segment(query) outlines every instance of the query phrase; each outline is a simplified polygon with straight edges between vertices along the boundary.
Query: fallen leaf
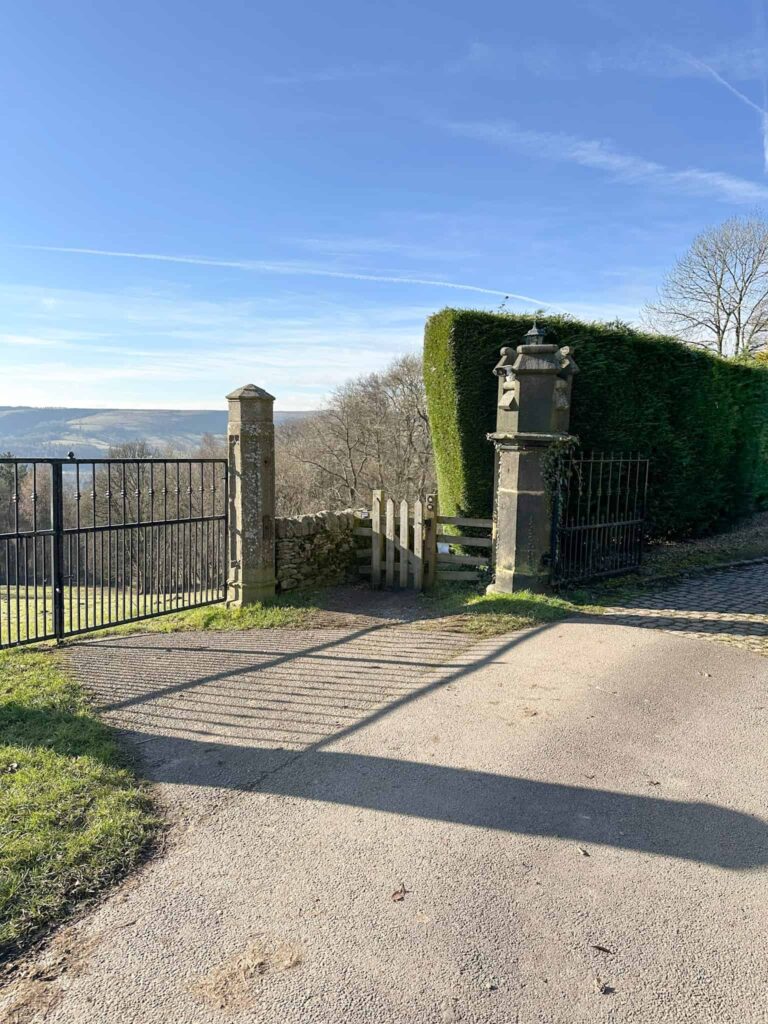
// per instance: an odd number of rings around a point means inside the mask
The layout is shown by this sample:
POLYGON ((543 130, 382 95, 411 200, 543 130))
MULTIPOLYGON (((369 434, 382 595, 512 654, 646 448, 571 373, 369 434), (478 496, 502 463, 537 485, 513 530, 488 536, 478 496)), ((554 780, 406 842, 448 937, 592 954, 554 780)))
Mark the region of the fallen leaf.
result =
POLYGON ((597 944, 592 944, 591 948, 597 951, 611 955, 615 955, 613 950, 601 945, 597 944))
POLYGON ((400 902, 404 900, 405 895, 411 891, 407 890, 403 882, 400 887, 393 892, 391 896, 392 900, 396 902, 400 902))
POLYGON ((605 995, 612 993, 614 989, 599 977, 595 977, 594 982, 595 989, 598 994, 605 995))
POLYGON ((584 848, 580 846, 577 847, 577 848, 580 854, 585 857, 589 857, 590 855, 588 851, 584 848))
POLYGON ((661 785, 660 781, 656 780, 654 780, 648 779, 648 784, 652 786, 659 786, 661 785))

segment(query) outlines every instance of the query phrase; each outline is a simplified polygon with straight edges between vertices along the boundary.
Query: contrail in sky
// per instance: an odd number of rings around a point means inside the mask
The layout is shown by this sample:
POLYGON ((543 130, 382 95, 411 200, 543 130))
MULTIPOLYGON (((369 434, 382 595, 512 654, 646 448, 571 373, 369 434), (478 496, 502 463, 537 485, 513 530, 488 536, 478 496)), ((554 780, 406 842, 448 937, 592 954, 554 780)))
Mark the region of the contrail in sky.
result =
POLYGON ((707 73, 717 82, 730 92, 744 104, 752 109, 760 115, 761 130, 763 143, 764 167, 768 173, 768 113, 763 106, 756 103, 726 80, 713 68, 705 62, 685 52, 670 47, 675 53, 693 66, 707 73))
POLYGON ((198 257, 93 249, 89 248, 34 245, 25 245, 20 248, 40 251, 132 259, 137 260, 227 268, 247 271, 300 276, 310 276, 376 282, 442 287, 515 299, 541 307, 559 309, 555 305, 540 299, 516 293, 473 285, 435 279, 369 274, 350 271, 337 271, 285 263, 273 263, 261 261, 227 260, 198 257))
MULTIPOLYGON (((768 173, 768 111, 764 105, 760 106, 735 87, 707 63, 679 48, 667 43, 663 43, 643 30, 629 19, 616 13, 614 9, 605 7, 602 3, 586 3, 587 9, 625 31, 644 40, 660 50, 664 50, 709 75, 744 104, 760 115, 760 128, 763 146, 764 168, 768 173)), ((755 20, 762 44, 764 40, 765 32, 764 24, 765 20, 761 0, 754 0, 755 20)), ((764 97, 766 89, 764 82, 764 97)))

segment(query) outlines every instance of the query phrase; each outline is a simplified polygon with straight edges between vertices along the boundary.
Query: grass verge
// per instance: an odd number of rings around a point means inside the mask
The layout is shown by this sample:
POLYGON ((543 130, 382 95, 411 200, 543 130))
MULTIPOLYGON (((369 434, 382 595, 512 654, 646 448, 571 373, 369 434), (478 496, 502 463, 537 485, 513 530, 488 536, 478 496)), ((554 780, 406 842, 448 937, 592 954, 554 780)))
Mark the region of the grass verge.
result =
POLYGON ((727 532, 687 541, 656 543, 647 549, 643 562, 641 576, 658 575, 671 575, 701 568, 707 568, 739 561, 768 557, 768 513, 758 513, 727 532))
POLYGON ((0 653, 0 961, 19 952, 45 928, 61 921, 79 904, 91 898, 129 871, 139 860, 158 827, 148 797, 124 763, 110 731, 89 708, 80 686, 62 671, 54 655, 48 652, 15 651, 0 653))
POLYGON ((317 594, 311 591, 303 594, 281 595, 268 602, 240 608, 236 607, 228 608, 222 604, 211 605, 187 611, 164 614, 158 617, 109 628, 98 632, 102 634, 122 634, 140 632, 153 632, 168 633, 190 630, 242 630, 287 627, 307 627, 321 609, 316 602, 317 594))
POLYGON ((462 587, 456 584, 442 585, 421 597, 428 616, 427 628, 441 627, 460 631, 477 637, 492 636, 556 621, 580 609, 566 597, 535 594, 525 591, 512 594, 486 594, 473 587, 462 587))
MULTIPOLYGON (((209 605, 186 611, 161 613, 164 599, 162 594, 147 595, 146 602, 141 595, 132 594, 124 604, 115 592, 106 592, 103 604, 99 588, 72 587, 64 593, 64 625, 66 630, 76 630, 83 626, 95 626, 111 617, 119 620, 124 615, 140 615, 154 612, 161 617, 138 619, 123 626, 105 626, 92 632, 110 633, 145 632, 173 632, 186 629, 242 629, 308 625, 313 612, 317 611, 312 602, 313 594, 307 592, 282 595, 267 604, 241 610, 225 608, 223 604, 209 605)), ((0 643, 49 634, 53 632, 53 603, 49 589, 44 596, 39 590, 2 586, 0 590, 0 643)))

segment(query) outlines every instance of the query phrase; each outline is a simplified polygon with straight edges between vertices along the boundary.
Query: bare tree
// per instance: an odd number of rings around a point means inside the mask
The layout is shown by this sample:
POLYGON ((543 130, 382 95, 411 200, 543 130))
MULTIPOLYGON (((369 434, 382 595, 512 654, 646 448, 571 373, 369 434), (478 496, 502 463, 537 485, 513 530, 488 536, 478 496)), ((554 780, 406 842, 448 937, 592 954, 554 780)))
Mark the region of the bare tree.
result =
POLYGON ((420 358, 408 354, 397 359, 384 371, 370 374, 345 383, 333 393, 326 409, 303 419, 282 425, 277 430, 276 461, 279 514, 286 515, 315 511, 321 508, 336 509, 369 503, 372 489, 385 488, 395 497, 413 499, 434 487, 434 470, 420 358))
POLYGON ((745 355, 764 347, 768 338, 768 222, 762 216, 754 215, 749 217, 735 217, 698 235, 687 252, 669 273, 661 287, 658 300, 644 308, 643 319, 653 329, 674 334, 690 344, 714 350, 720 355, 745 355))

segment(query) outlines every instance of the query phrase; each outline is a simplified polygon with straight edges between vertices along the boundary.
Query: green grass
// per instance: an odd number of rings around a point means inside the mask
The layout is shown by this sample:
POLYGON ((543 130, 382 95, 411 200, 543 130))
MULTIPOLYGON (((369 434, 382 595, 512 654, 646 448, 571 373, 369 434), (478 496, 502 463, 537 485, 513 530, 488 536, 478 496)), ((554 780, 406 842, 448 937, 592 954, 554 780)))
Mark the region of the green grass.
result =
POLYGON ((24 650, 0 653, 0 960, 19 951, 47 927, 58 922, 132 868, 150 843, 157 824, 147 796, 123 762, 109 729, 90 710, 80 686, 62 671, 53 653, 24 650))
POLYGON ((423 595, 422 600, 429 617, 429 624, 434 628, 436 618, 441 625, 478 637, 491 636, 556 621, 579 610, 570 600, 564 597, 536 594, 525 591, 512 594, 485 594, 472 587, 462 587, 456 584, 439 586, 434 592, 423 595))
MULTIPOLYGON (((157 617, 119 626, 101 625, 110 619, 150 614, 162 611, 166 604, 163 594, 142 595, 127 593, 124 600, 122 593, 104 588, 103 605, 101 589, 97 587, 74 587, 65 590, 64 615, 65 630, 93 627, 100 633, 151 632, 172 632, 185 629, 243 629, 307 625, 313 611, 311 594, 284 595, 267 604, 241 609, 226 609, 223 604, 209 605, 186 611, 170 611, 157 617)), ((16 587, 0 587, 0 642, 39 636, 52 632, 52 594, 48 588, 44 609, 40 588, 36 609, 33 598, 34 591, 30 588, 30 601, 25 605, 25 589, 16 587)), ((185 595, 173 595, 173 600, 181 601, 185 595)))
POLYGON ((318 594, 308 592, 296 595, 282 595, 267 603, 261 603, 241 608, 228 608, 222 604, 212 605, 183 612, 165 614, 160 617, 114 627, 102 632, 121 634, 139 632, 153 632, 168 633, 187 630, 241 630, 288 627, 302 627, 311 626, 313 617, 320 609, 315 600, 318 594))
MULTIPOLYGON (((81 585, 64 588, 64 626, 67 631, 98 627, 110 621, 159 613, 167 607, 171 612, 180 604, 215 598, 214 591, 141 593, 136 590, 81 585)), ((44 635, 53 631, 53 595, 51 587, 19 587, 2 584, 0 588, 0 636, 4 641, 44 635)))

